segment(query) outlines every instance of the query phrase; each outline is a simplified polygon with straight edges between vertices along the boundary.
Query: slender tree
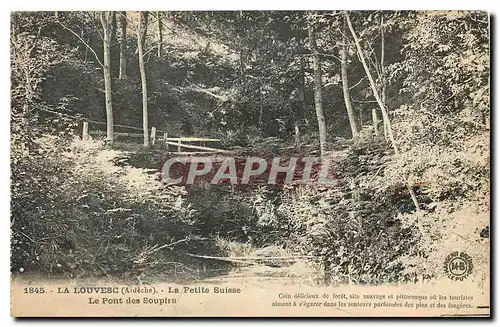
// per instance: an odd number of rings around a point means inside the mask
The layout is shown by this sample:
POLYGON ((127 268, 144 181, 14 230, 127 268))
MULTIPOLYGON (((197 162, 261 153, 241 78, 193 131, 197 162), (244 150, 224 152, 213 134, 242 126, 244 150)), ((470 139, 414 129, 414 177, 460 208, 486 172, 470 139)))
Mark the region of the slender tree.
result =
POLYGON ((372 122, 375 136, 379 136, 379 127, 380 121, 378 117, 377 108, 373 108, 372 111, 372 122))
POLYGON ((319 131, 320 145, 320 152, 322 156, 325 154, 326 148, 326 126, 323 109, 322 92, 322 82, 321 63, 315 37, 314 27, 311 25, 309 28, 309 43, 310 49, 312 53, 313 58, 314 80, 314 91, 315 107, 318 124, 319 131))
POLYGON ((163 33, 162 28, 163 28, 162 19, 162 12, 158 11, 157 14, 157 35, 158 39, 157 48, 157 54, 158 58, 160 58, 162 54, 163 33))
POLYGON ((295 113, 294 122, 295 141, 294 144, 296 149, 298 149, 300 144, 300 133, 299 122, 303 119, 305 111, 307 113, 307 105, 305 97, 305 89, 306 85, 305 78, 305 68, 304 61, 303 57, 300 57, 299 60, 300 69, 298 77, 297 86, 298 97, 299 103, 297 107, 297 112, 295 113))
POLYGON ((127 16, 126 11, 122 11, 119 15, 120 27, 120 35, 119 58, 119 79, 123 79, 127 77, 127 71, 126 73, 127 64, 126 60, 127 38, 127 16))
POLYGON ((140 13, 142 25, 141 24, 142 32, 142 45, 144 49, 144 44, 146 39, 147 33, 148 24, 149 18, 149 12, 145 11, 140 13))
POLYGON ((144 44, 144 38, 146 34, 148 12, 140 12, 140 17, 137 30, 138 57, 139 61, 139 67, 141 79, 142 89, 143 120, 143 126, 144 140, 143 144, 145 148, 149 146, 148 128, 148 100, 147 85, 146 74, 145 69, 143 48, 144 44))
MULTIPOLYGON (((386 87, 385 64, 385 40, 384 21, 382 15, 381 20, 380 32, 381 38, 381 45, 380 68, 380 72, 381 96, 381 100, 384 106, 386 105, 386 87)), ((374 114, 374 124, 377 124, 375 131, 378 135, 378 119, 377 112, 375 109, 374 114)), ((385 139, 388 140, 387 127, 384 122, 383 126, 384 130, 385 139)))
POLYGON ((115 45, 116 44, 117 28, 117 15, 116 11, 113 11, 111 15, 111 29, 110 38, 111 46, 115 45))
POLYGON ((112 29, 112 15, 113 15, 111 11, 104 11, 100 13, 100 20, 102 25, 103 31, 103 45, 104 53, 103 68, 105 87, 105 102, 107 122, 107 142, 112 143, 114 138, 113 135, 113 119, 112 96, 111 76, 110 59, 110 40, 112 29))
POLYGON ((348 39, 344 30, 343 37, 342 47, 341 54, 341 69, 342 85, 344 100, 348 116, 350 126, 353 139, 358 135, 358 131, 355 119, 355 117, 351 102, 349 90, 348 71, 348 39))

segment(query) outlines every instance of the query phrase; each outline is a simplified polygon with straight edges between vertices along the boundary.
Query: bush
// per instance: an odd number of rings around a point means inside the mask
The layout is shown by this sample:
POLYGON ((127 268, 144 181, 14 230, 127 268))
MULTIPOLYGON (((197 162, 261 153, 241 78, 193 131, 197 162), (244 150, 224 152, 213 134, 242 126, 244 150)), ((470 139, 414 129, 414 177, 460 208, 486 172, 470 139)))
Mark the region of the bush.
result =
POLYGON ((186 202, 184 189, 175 187, 165 188, 155 180, 155 176, 142 169, 129 167, 117 167, 111 162, 120 152, 106 149, 99 143, 84 143, 76 139, 69 148, 56 147, 53 138, 46 137, 39 140, 40 155, 32 155, 19 160, 12 170, 12 270, 37 271, 52 274, 66 274, 70 276, 95 275, 105 275, 122 276, 130 274, 140 274, 144 271, 168 271, 172 262, 182 261, 177 252, 188 251, 198 252, 212 247, 211 240, 201 235, 201 231, 196 228, 194 212, 186 202))

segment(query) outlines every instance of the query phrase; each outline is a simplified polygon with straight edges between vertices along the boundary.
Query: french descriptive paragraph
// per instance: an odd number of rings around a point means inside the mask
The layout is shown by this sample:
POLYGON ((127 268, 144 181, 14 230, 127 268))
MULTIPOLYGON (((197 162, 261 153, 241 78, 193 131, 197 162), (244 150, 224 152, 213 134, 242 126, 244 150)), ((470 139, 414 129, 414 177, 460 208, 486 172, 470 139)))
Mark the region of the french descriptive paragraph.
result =
POLYGON ((428 294, 423 295, 417 294, 406 294, 390 293, 374 294, 352 293, 329 293, 325 292, 321 293, 311 293, 280 293, 271 305, 274 307, 295 307, 310 308, 314 307, 333 308, 370 308, 374 309, 381 308, 399 308, 422 309, 453 309, 457 310, 474 308, 473 302, 475 297, 468 295, 428 294))

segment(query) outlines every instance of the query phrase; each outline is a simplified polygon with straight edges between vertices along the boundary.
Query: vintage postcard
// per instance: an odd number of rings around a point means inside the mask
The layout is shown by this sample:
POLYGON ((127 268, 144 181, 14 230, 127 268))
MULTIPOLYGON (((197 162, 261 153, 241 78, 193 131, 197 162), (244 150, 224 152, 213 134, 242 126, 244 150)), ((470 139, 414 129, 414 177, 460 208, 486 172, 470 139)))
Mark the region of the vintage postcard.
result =
POLYGON ((329 11, 15 11, 10 14, 11 120, 11 316, 18 317, 490 317, 490 15, 483 11, 329 11))

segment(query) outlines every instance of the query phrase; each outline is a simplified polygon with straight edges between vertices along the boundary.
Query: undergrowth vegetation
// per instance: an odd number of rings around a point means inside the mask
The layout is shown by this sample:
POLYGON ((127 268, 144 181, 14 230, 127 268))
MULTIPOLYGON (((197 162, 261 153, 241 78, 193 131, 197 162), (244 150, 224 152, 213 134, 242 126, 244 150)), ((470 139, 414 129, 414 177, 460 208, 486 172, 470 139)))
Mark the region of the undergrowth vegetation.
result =
POLYGON ((64 273, 70 276, 123 275, 140 275, 146 268, 149 273, 167 273, 174 270, 181 271, 176 265, 183 265, 176 251, 211 253, 214 249, 214 239, 202 233, 191 204, 186 201, 186 191, 179 187, 166 190, 156 181, 154 175, 141 168, 115 166, 113 162, 119 151, 107 149, 99 142, 90 143, 76 140, 64 149, 54 146, 54 138, 41 138, 39 152, 44 155, 33 155, 16 165, 13 170, 12 227, 13 231, 12 248, 13 270, 38 271, 55 275, 64 273), (44 149, 52 149, 49 157, 44 149))

